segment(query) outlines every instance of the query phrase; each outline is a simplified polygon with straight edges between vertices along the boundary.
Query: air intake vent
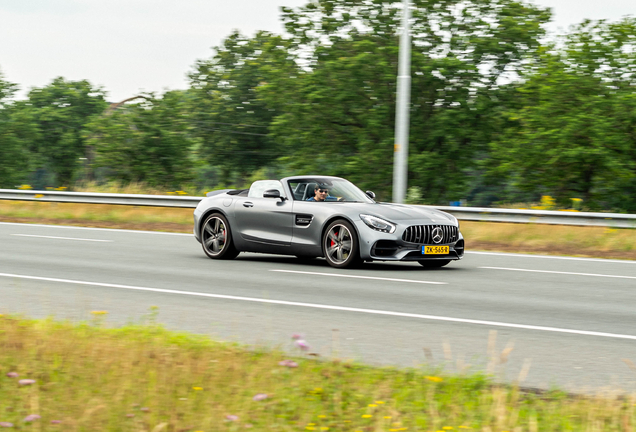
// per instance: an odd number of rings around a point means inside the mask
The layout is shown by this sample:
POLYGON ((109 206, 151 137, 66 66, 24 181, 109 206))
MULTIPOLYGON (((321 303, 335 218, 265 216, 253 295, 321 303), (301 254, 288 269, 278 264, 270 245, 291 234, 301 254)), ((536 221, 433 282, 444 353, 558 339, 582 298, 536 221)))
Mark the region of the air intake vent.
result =
POLYGON ((297 214, 295 217, 295 222, 296 226, 300 226, 304 227, 309 226, 313 219, 313 216, 309 214, 297 214))
POLYGON ((406 242, 422 244, 431 244, 452 243, 457 241, 459 235, 457 227, 449 225, 419 225, 408 227, 401 238, 406 242), (435 228, 440 228, 442 232, 442 240, 436 243, 432 238, 432 233, 435 228))

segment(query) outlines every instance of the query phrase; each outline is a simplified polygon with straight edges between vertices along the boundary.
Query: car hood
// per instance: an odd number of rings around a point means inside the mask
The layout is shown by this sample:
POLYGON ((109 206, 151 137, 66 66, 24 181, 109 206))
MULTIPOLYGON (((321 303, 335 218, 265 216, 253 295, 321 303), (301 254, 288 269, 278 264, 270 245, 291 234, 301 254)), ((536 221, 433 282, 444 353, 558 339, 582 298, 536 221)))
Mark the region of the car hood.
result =
POLYGON ((417 206, 389 203, 352 203, 360 213, 365 213, 381 217, 393 222, 419 220, 423 224, 433 223, 448 224, 456 224, 456 218, 449 214, 430 207, 417 206))

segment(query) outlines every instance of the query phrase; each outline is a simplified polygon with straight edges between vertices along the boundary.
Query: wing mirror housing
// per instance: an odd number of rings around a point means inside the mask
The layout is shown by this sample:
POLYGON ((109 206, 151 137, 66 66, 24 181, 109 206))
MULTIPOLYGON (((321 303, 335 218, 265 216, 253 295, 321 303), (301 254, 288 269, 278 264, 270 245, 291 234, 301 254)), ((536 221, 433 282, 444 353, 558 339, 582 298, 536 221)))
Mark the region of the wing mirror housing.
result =
POLYGON ((374 192, 369 190, 365 191, 366 195, 372 199, 375 199, 376 196, 374 192))
POLYGON ((263 197, 266 198, 270 198, 281 199, 281 201, 284 201, 286 198, 280 195, 280 191, 275 189, 270 189, 272 190, 267 190, 263 193, 263 197))

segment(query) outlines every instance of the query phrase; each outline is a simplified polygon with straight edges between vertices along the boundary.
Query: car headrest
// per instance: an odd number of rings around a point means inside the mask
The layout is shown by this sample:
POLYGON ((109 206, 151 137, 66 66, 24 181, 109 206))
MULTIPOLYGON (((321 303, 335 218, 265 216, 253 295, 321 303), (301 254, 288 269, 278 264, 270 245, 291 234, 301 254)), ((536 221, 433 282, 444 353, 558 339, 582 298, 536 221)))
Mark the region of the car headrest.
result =
POLYGON ((306 200, 314 196, 315 194, 314 190, 317 184, 318 183, 312 182, 310 183, 308 183, 306 189, 305 188, 305 193, 303 199, 304 200, 306 200))

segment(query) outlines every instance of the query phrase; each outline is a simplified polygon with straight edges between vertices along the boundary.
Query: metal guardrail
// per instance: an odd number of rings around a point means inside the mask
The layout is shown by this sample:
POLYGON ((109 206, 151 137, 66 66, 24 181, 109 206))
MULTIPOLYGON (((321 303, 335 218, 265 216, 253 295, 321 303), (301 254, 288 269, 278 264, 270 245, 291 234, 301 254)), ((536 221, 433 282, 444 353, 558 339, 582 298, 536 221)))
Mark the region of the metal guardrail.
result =
MULTIPOLYGON (((422 206, 438 209, 452 214, 460 220, 465 221, 477 221, 523 223, 555 224, 560 225, 596 226, 618 228, 636 228, 636 214, 628 214, 531 210, 441 206, 422 206)), ((203 197, 129 194, 97 193, 0 189, 0 200, 34 201, 72 203, 123 205, 163 207, 195 208, 203 197)))

